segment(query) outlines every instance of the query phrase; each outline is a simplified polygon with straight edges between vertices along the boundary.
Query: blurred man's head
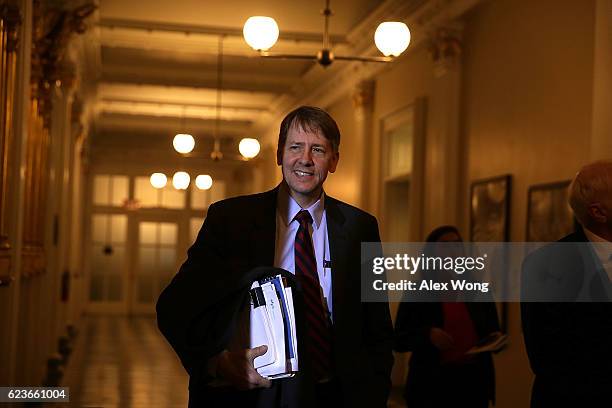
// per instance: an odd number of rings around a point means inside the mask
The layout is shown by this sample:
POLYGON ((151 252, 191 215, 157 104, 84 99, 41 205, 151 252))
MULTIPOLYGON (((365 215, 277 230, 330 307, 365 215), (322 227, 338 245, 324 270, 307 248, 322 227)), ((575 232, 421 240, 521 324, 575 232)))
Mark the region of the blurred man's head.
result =
POLYGON ((612 240, 612 161, 608 160, 602 160, 584 166, 576 175, 570 186, 570 204, 578 221, 586 228, 605 239, 612 240))
POLYGON ((303 106, 288 114, 282 122, 280 128, 277 155, 277 164, 282 168, 283 178, 289 189, 290 194, 302 208, 306 208, 316 201, 320 196, 323 184, 328 174, 335 172, 339 157, 338 148, 340 140, 340 133, 336 123, 327 112, 315 107, 303 106))

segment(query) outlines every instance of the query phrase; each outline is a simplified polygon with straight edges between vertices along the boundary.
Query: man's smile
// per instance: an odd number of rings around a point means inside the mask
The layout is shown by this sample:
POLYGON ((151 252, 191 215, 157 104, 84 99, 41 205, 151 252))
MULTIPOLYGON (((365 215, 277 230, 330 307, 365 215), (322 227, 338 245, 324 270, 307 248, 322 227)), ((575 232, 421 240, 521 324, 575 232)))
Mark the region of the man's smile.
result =
POLYGON ((299 177, 313 176, 315 174, 312 172, 308 172, 299 170, 295 170, 294 173, 299 177))

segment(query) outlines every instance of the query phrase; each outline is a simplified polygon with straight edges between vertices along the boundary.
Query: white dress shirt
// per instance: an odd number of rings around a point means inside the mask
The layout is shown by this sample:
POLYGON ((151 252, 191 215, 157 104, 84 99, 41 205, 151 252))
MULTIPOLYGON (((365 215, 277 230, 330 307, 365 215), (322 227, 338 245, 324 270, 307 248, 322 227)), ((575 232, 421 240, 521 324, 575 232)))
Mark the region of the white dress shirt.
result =
POLYGON ((587 238, 591 243, 594 250, 609 278, 612 282, 612 242, 608 241, 592 232, 586 228, 583 227, 583 229, 587 238))
MULTIPOLYGON (((282 183, 278 191, 276 218, 276 237, 274 266, 284 269, 295 274, 295 256, 294 251, 295 237, 300 223, 294 219, 298 212, 302 210, 299 204, 290 196, 286 186, 282 183)), ((322 290, 323 300, 332 319, 332 283, 329 250, 329 241, 327 231, 326 212, 324 206, 325 195, 323 191, 319 200, 306 209, 311 215, 313 222, 309 227, 309 233, 311 234, 320 285, 322 290)))

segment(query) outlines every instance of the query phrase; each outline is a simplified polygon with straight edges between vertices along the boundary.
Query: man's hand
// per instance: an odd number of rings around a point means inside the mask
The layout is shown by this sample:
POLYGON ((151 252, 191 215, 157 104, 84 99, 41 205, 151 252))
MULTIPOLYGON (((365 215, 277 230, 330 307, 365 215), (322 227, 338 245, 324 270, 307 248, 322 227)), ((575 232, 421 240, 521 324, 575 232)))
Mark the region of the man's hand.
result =
POLYGON ((227 381, 235 387, 241 390, 248 390, 258 388, 269 388, 271 385, 271 381, 263 377, 254 369, 253 359, 266 353, 267 349, 266 344, 258 347, 233 352, 225 350, 219 356, 217 368, 217 373, 220 378, 227 381))
POLYGON ((432 344, 441 351, 445 351, 451 349, 454 345, 454 341, 452 337, 447 332, 442 329, 435 327, 431 327, 429 337, 432 344))

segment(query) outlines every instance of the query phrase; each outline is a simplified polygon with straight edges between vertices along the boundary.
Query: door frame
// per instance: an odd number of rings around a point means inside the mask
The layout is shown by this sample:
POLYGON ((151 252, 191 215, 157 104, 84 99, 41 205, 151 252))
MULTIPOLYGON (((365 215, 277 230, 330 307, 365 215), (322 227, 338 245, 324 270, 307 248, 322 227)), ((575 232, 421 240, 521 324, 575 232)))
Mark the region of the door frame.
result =
POLYGON ((126 277, 129 266, 130 249, 129 232, 129 226, 130 214, 121 209, 109 207, 94 210, 90 212, 85 228, 86 230, 86 242, 85 249, 86 267, 87 271, 86 276, 86 309, 87 313, 98 314, 123 314, 127 311, 126 288, 126 277), (93 301, 90 299, 91 295, 91 289, 92 267, 91 263, 93 244, 93 238, 92 223, 94 215, 101 215, 110 216, 121 215, 126 217, 126 233, 124 245, 125 249, 125 257, 123 265, 123 270, 121 282, 122 296, 120 300, 115 302, 103 301, 93 301))
POLYGON ((164 209, 143 209, 131 214, 128 220, 128 246, 130 255, 129 258, 128 271, 126 275, 126 286, 127 290, 126 303, 126 312, 130 315, 155 315, 155 302, 150 305, 146 305, 138 304, 135 299, 136 291, 136 281, 138 273, 139 255, 139 226, 141 222, 172 223, 177 225, 177 232, 176 253, 175 268, 177 272, 181 264, 188 245, 189 226, 185 216, 180 210, 164 209))

